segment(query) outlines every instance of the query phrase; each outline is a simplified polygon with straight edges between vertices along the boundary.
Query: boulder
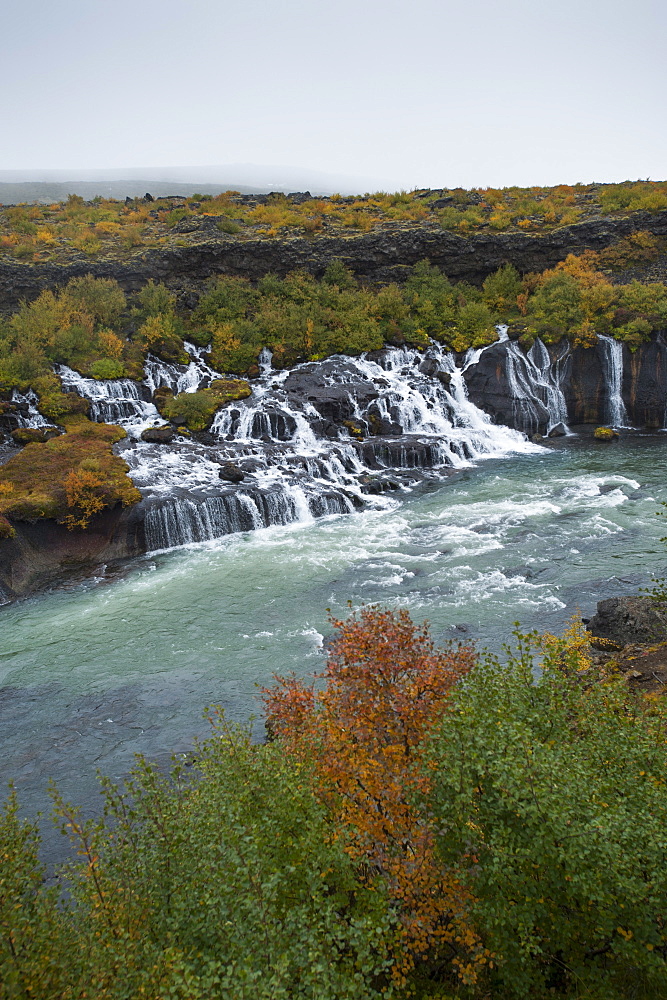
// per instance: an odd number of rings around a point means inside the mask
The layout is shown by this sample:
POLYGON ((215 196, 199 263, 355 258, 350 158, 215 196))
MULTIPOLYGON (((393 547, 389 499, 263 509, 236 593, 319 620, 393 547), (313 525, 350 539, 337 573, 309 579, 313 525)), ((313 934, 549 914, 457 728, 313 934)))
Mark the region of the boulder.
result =
POLYGON ((235 484, 242 482, 245 478, 245 473, 239 467, 232 463, 226 463, 219 469, 219 477, 223 480, 235 484))
POLYGON ((141 440, 145 442, 159 444, 171 444, 174 438, 175 434, 174 428, 170 426, 165 426, 161 427, 154 427, 145 429, 141 435, 141 440))
POLYGON ((658 602, 650 597, 628 596, 630 597, 616 597, 601 601, 597 604, 597 614, 587 623, 587 630, 594 636, 608 640, 621 647, 634 643, 643 643, 662 642, 667 640, 667 603, 658 602))
POLYGON ((615 429, 608 427, 597 427, 594 432, 594 439, 598 441, 607 442, 612 441, 619 438, 619 434, 615 429))

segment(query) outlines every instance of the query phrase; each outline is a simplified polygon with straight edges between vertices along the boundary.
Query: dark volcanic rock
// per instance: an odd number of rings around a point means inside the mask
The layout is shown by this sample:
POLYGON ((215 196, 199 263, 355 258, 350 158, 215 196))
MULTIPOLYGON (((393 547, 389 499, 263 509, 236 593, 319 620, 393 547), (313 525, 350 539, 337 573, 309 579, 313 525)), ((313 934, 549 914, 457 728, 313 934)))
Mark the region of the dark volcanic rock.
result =
POLYGON ((141 440, 148 443, 163 444, 171 444, 175 436, 175 431, 173 427, 169 426, 146 428, 141 434, 141 440))
POLYGON ((68 262, 35 264, 11 260, 0 264, 0 299, 3 311, 14 312, 22 299, 33 300, 42 289, 65 285, 70 278, 90 273, 97 277, 115 278, 126 292, 136 292, 151 278, 176 287, 185 282, 200 282, 216 274, 240 275, 255 281, 271 272, 281 276, 300 268, 320 277, 333 259, 340 259, 362 280, 385 282, 403 280, 415 263, 427 258, 453 280, 465 280, 477 283, 509 261, 521 272, 538 272, 554 265, 569 253, 580 253, 585 249, 600 250, 635 231, 644 230, 659 236, 667 236, 667 211, 652 213, 638 212, 626 217, 593 219, 537 236, 524 233, 502 233, 480 232, 465 237, 442 229, 435 225, 386 225, 376 231, 354 237, 316 237, 275 240, 262 239, 234 240, 216 230, 215 235, 202 234, 202 241, 190 247, 143 248, 121 260, 91 260, 84 255, 73 254, 68 262))
POLYGON ((529 432, 546 433, 549 416, 547 407, 538 401, 536 405, 537 415, 531 426, 527 426, 524 413, 514 396, 507 372, 507 342, 500 342, 493 345, 482 353, 478 364, 468 368, 464 375, 470 400, 490 415, 495 422, 529 432))
POLYGON ((242 482, 245 478, 245 473, 237 466, 232 463, 226 463, 220 468, 219 475, 220 479, 234 484, 242 482))
POLYGON ((667 402, 667 347, 663 335, 659 335, 648 343, 643 344, 633 353, 624 345, 624 368, 622 394, 632 426, 654 429, 663 428, 667 402))
POLYGON ((54 582, 60 582, 69 575, 93 570, 96 566, 142 554, 146 549, 141 504, 128 508, 116 507, 98 514, 86 530, 70 530, 52 520, 43 519, 33 523, 14 521, 15 537, 0 540, 0 589, 12 598, 23 596, 54 582))
POLYGON ((601 601, 597 606, 597 612, 587 625, 587 629, 594 636, 609 640, 621 647, 633 643, 661 642, 667 640, 667 605, 654 601, 651 597, 630 597, 616 597, 601 601))

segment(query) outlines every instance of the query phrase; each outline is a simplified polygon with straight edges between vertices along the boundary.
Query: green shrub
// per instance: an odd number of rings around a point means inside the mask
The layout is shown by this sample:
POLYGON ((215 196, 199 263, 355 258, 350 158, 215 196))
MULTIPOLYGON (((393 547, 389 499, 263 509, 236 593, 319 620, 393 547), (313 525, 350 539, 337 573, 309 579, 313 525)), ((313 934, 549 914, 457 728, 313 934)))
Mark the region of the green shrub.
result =
POLYGON ((96 361, 89 367, 89 372, 92 377, 99 380, 115 379, 122 378, 125 373, 124 364, 117 359, 105 358, 96 361))
POLYGON ((173 315, 176 303, 176 297, 164 284, 156 283, 151 278, 139 292, 137 296, 141 314, 145 316, 173 315))
POLYGON ((534 681, 534 644, 524 638, 506 664, 488 659, 459 690, 433 744, 431 759, 436 790, 433 801, 444 864, 461 863, 477 900, 473 914, 498 966, 491 982, 502 996, 539 996, 551 986, 568 993, 569 989, 620 1000, 628 995, 663 996, 667 990, 667 783, 666 711, 662 705, 651 705, 629 693, 625 684, 596 676, 594 667, 562 644, 553 645, 543 661, 541 679, 534 681))
POLYGON ((175 423, 184 425, 191 431, 202 431, 210 424, 216 412, 223 406, 230 402, 248 397, 252 393, 249 384, 243 379, 217 379, 212 382, 210 388, 191 393, 182 393, 177 396, 165 394, 159 404, 162 415, 175 423))
POLYGON ((233 235, 241 232, 242 228, 239 224, 230 219, 223 218, 216 223, 216 228, 220 231, 230 235, 233 235))
POLYGON ((258 1000, 379 1000, 393 994, 383 990, 392 922, 379 882, 364 885, 345 851, 345 832, 334 838, 325 813, 313 794, 308 768, 293 766, 278 746, 252 746, 247 736, 220 726, 200 748, 191 769, 176 764, 169 778, 141 760, 123 789, 104 781, 107 820, 85 824, 76 810, 56 796, 57 813, 83 859, 71 869, 68 901, 59 907, 54 891, 43 888, 34 831, 20 825, 11 800, 0 828, 1 879, 9 891, 0 894, 0 974, 8 1000, 30 997, 168 997, 177 1000, 258 1000))

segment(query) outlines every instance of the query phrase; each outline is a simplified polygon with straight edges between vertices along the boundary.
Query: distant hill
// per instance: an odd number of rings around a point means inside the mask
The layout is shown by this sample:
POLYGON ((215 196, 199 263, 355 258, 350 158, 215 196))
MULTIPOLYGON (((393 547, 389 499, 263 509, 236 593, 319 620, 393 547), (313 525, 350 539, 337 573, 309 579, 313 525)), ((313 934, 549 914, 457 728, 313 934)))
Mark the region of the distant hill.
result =
POLYGON ((214 185, 210 184, 159 182, 142 179, 128 181, 88 181, 40 182, 31 181, 19 183, 8 183, 0 181, 0 204, 7 205, 26 203, 48 204, 66 201, 69 194, 76 194, 89 201, 98 196, 120 200, 142 196, 147 192, 155 197, 168 196, 190 196, 195 193, 215 195, 227 190, 235 190, 241 193, 268 193, 269 188, 259 188, 227 183, 214 185))
POLYGON ((235 190, 245 194, 256 193, 310 191, 313 195, 354 194, 377 190, 383 186, 377 179, 330 174, 293 167, 276 167, 247 164, 237 164, 215 167, 134 168, 84 171, 78 170, 0 170, 0 204, 37 203, 47 204, 67 200, 68 194, 76 194, 88 201, 97 196, 122 200, 127 197, 142 197, 147 191, 155 197, 174 195, 189 196, 195 193, 215 195, 228 190, 235 190))

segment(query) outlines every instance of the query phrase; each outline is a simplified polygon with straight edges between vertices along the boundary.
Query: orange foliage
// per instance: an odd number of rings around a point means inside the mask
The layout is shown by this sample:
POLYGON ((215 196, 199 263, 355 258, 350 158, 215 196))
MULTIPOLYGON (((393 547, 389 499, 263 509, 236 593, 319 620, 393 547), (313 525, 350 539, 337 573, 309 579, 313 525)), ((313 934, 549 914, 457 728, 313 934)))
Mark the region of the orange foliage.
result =
POLYGON ((607 281, 606 276, 597 269, 598 257, 593 251, 584 251, 579 255, 569 254, 564 261, 559 262, 553 270, 543 272, 542 279, 546 280, 557 271, 563 271, 575 277, 583 288, 590 288, 607 281))
POLYGON ((81 467, 79 469, 70 471, 64 481, 68 507, 72 509, 72 513, 68 514, 64 522, 70 530, 76 527, 86 528, 92 517, 107 505, 103 493, 105 484, 103 478, 94 470, 81 467))
POLYGON ((474 650, 470 647, 434 648, 426 626, 416 627, 405 610, 396 612, 369 608, 345 621, 332 620, 339 634, 332 645, 323 678, 326 686, 321 692, 294 677, 278 678, 275 687, 263 691, 269 730, 295 757, 314 764, 320 797, 348 836, 348 852, 359 860, 361 876, 371 882, 380 874, 401 917, 393 973, 402 981, 417 961, 437 957, 444 942, 462 979, 471 983, 487 956, 467 919, 470 891, 436 858, 434 834, 424 802, 431 786, 427 773, 418 767, 421 742, 446 708, 451 687, 474 665, 474 650))

